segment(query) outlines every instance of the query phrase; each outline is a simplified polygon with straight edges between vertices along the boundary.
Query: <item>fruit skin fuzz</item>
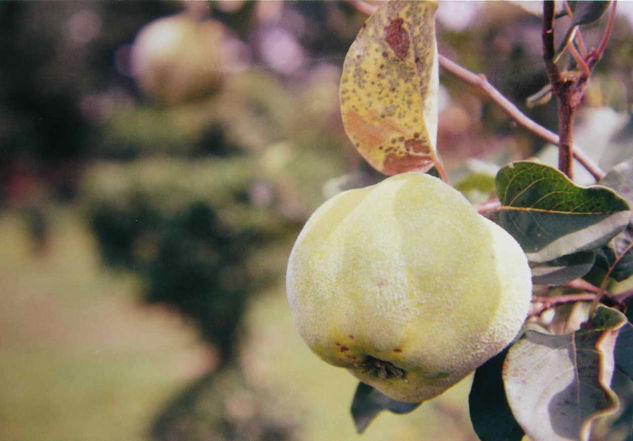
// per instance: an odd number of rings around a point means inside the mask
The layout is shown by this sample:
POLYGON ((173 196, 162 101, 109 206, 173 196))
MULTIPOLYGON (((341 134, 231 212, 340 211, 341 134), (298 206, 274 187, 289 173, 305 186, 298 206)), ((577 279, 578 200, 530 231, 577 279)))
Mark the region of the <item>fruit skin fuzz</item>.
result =
POLYGON ((286 278, 288 301, 298 331, 310 348, 327 363, 346 368, 357 378, 398 401, 421 402, 440 394, 500 351, 515 338, 527 316, 531 295, 531 272, 525 255, 516 241, 502 228, 480 215, 460 193, 437 178, 422 173, 410 172, 390 177, 373 186, 343 192, 326 201, 307 221, 290 254, 286 278))

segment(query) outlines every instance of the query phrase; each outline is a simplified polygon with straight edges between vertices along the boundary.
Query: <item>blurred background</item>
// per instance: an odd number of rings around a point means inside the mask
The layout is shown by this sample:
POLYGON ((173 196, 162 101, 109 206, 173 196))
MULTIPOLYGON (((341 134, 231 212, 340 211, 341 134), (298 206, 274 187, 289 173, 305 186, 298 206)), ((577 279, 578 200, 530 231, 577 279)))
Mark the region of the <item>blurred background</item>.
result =
MULTIPOLYGON (((305 441, 358 439, 348 409, 357 383, 348 373, 319 361, 303 344, 294 329, 285 300, 284 273, 289 249, 309 214, 328 197, 343 189, 366 185, 382 179, 362 162, 343 132, 338 103, 338 84, 345 53, 366 17, 347 3, 334 1, 118 2, 0 2, 0 441, 216 441, 305 441)), ((440 52, 483 74, 539 123, 555 129, 555 105, 527 108, 524 101, 547 83, 540 60, 540 20, 515 5, 500 2, 442 3, 438 13, 440 52)), ((517 127, 479 91, 442 74, 439 149, 455 185, 476 203, 490 197, 495 169, 511 160, 536 155, 547 162, 556 156, 552 147, 517 127)), ((622 2, 612 41, 594 76, 577 127, 577 142, 606 167, 631 150, 633 89, 630 7, 622 2)), ((407 416, 381 415, 361 438, 367 440, 476 440, 467 413, 469 379, 407 416)), ((586 30, 586 39, 596 47, 604 21, 586 30)))

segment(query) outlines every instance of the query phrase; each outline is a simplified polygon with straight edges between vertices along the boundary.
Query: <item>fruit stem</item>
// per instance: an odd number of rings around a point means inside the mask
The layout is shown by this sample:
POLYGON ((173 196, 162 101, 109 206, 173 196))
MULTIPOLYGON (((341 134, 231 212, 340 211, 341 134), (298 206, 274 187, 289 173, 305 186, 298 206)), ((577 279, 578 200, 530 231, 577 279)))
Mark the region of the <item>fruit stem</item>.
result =
POLYGON ((450 185, 449 179, 444 167, 441 161, 438 157, 434 162, 435 169, 436 169, 441 180, 446 183, 450 185))

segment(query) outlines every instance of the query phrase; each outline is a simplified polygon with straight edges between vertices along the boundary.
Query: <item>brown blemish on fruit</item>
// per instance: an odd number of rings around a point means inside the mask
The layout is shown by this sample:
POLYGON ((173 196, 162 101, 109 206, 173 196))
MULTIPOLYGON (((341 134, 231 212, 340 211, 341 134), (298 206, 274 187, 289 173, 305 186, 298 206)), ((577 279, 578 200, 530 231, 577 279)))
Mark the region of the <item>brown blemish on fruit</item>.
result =
POLYGON ((393 19, 389 25, 384 27, 385 35, 385 39, 398 59, 403 60, 408 54, 410 43, 408 33, 403 27, 404 20, 399 17, 394 19, 393 19))
POLYGON ((381 360, 371 356, 367 356, 366 358, 359 366, 369 374, 384 380, 384 379, 395 378, 405 379, 407 372, 403 369, 396 366, 392 363, 387 361, 381 360))
POLYGON ((381 281, 378 281, 377 286, 381 288, 383 288, 387 286, 387 281, 383 280, 379 280, 381 281))

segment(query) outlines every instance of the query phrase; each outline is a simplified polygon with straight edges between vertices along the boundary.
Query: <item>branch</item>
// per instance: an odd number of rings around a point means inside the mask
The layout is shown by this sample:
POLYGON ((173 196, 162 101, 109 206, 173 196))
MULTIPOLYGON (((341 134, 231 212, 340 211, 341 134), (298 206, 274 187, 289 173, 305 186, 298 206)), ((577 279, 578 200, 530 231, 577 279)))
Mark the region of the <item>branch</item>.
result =
POLYGON ((572 179, 573 177, 573 143, 572 139, 573 125, 577 103, 574 99, 576 81, 564 78, 555 62, 554 33, 554 17, 555 1, 547 0, 543 2, 543 22, 542 33, 543 55, 546 73, 552 88, 552 93, 557 97, 558 118, 559 146, 558 169, 572 179))
POLYGON ((597 294, 589 293, 579 293, 577 294, 570 294, 555 296, 532 296, 532 303, 535 304, 540 303, 541 307, 536 307, 530 312, 529 316, 538 316, 546 310, 558 305, 579 302, 594 302, 598 296, 597 294))
POLYGON ((598 62, 602 56, 605 50, 614 26, 615 19, 617 6, 617 0, 614 0, 612 4, 608 23, 603 36, 601 43, 599 47, 595 53, 595 61, 593 61, 592 66, 598 62))
MULTIPOLYGON (((521 126, 551 143, 555 145, 559 145, 559 136, 555 133, 540 125, 531 119, 487 81, 486 77, 481 74, 476 74, 468 70, 442 55, 439 55, 439 63, 442 68, 468 83, 483 90, 489 97, 494 102, 521 126)), ((591 160, 588 156, 576 146, 573 151, 573 157, 597 180, 603 179, 604 173, 595 162, 591 160)))
MULTIPOLYGON (((440 66, 444 69, 467 83, 484 91, 492 101, 500 107, 513 119, 521 126, 549 142, 557 146, 559 145, 559 136, 555 133, 540 125, 521 112, 519 108, 510 101, 493 86, 489 83, 484 75, 474 73, 468 70, 439 53, 438 57, 440 66)), ((604 175, 604 173, 596 163, 576 146, 573 151, 573 156, 598 182, 604 175)), ((353 6, 360 11, 366 14, 372 14, 378 7, 360 0, 346 0, 353 6)))
POLYGON ((593 293, 579 293, 577 294, 570 294, 555 296, 535 296, 531 299, 533 303, 541 303, 550 307, 562 304, 577 302, 582 301, 592 301, 598 296, 593 293))

